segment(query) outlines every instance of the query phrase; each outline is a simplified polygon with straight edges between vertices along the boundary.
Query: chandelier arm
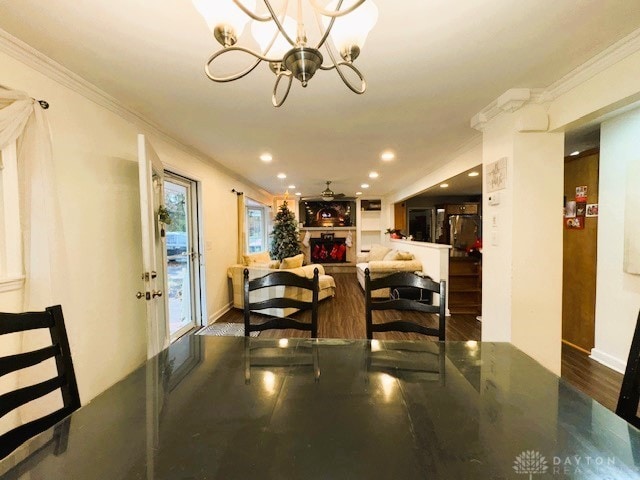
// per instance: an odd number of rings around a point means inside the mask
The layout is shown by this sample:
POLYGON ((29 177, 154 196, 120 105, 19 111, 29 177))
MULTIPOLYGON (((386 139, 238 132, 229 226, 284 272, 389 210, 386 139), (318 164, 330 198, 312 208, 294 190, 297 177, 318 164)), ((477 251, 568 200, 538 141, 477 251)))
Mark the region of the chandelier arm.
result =
MULTIPOLYGON (((276 14, 269 0, 263 0, 265 5, 269 11, 271 18, 274 22, 280 32, 287 41, 293 46, 297 45, 296 44, 287 33, 284 28, 282 24, 276 14)), ((233 0, 236 1, 238 0, 233 0)))
POLYGON ((254 20, 262 22, 266 22, 271 20, 273 18, 269 16, 267 16, 262 17, 257 15, 256 14, 245 7, 240 0, 233 0, 234 3, 247 15, 254 20))
MULTIPOLYGON (((316 46, 316 49, 320 49, 327 39, 329 35, 335 21, 335 17, 331 17, 331 19, 326 31, 323 32, 322 23, 320 20, 318 11, 314 9, 314 13, 319 30, 322 35, 322 37, 319 42, 316 46)), ((338 11, 342 4, 343 0, 339 0, 336 8, 338 11)))
MULTIPOLYGON (((275 42, 280 31, 276 30, 271 40, 265 49, 263 53, 264 55, 268 54, 270 50, 275 42)), ((284 18, 285 18, 288 7, 289 0, 285 0, 283 8, 281 15, 280 22, 283 22, 284 18)), ((277 61, 281 63, 281 59, 277 61)))
POLYGON ((331 66, 320 66, 320 70, 330 70, 335 69, 338 74, 345 85, 356 94, 363 94, 366 90, 366 82, 363 75, 358 68, 354 66, 352 62, 346 61, 337 62, 329 44, 327 44, 326 49, 333 65, 331 66), (350 68, 359 78, 361 82, 361 88, 359 89, 352 85, 343 73, 339 67, 343 66, 350 68))
POLYGON ((335 11, 325 9, 319 5, 317 0, 308 0, 315 11, 325 16, 336 18, 346 15, 352 12, 367 0, 358 0, 355 4, 345 10, 339 11, 339 5, 335 11))
POLYGON ((290 71, 285 70, 278 73, 276 79, 273 90, 272 97, 272 103, 274 107, 279 107, 283 105, 287 98, 292 84, 293 77, 290 71), (288 84, 283 98, 278 103, 276 95, 278 86, 280 82, 283 77, 288 77, 288 84))
POLYGON ((220 50, 212 55, 205 64, 205 73, 210 80, 220 83, 229 82, 242 78, 254 70, 261 61, 272 62, 280 62, 282 59, 270 59, 251 50, 244 47, 236 46, 232 46, 220 50), (213 61, 220 56, 231 51, 241 51, 249 54, 257 58, 254 64, 244 70, 232 75, 225 77, 217 77, 210 72, 209 68, 213 61))

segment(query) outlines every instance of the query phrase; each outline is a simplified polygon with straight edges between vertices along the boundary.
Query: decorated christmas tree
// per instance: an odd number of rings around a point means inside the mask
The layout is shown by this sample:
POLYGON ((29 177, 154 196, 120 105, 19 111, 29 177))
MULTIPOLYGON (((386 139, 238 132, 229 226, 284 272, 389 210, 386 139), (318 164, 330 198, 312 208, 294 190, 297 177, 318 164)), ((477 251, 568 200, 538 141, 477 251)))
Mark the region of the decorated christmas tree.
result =
POLYGON ((301 252, 298 237, 298 230, 294 214, 289 209, 285 200, 275 217, 273 230, 271 234, 271 244, 270 255, 272 259, 282 260, 283 258, 295 256, 301 252))

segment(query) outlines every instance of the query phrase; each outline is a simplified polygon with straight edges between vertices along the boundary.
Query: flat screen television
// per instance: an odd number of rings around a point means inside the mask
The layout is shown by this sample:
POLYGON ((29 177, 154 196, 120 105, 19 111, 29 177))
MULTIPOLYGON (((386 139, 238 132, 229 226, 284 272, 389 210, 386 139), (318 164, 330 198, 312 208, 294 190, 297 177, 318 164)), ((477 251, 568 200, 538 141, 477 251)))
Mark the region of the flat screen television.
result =
POLYGON ((300 214, 299 218, 303 220, 304 227, 349 227, 355 225, 355 202, 346 200, 344 201, 335 200, 333 201, 306 201, 300 202, 300 214))

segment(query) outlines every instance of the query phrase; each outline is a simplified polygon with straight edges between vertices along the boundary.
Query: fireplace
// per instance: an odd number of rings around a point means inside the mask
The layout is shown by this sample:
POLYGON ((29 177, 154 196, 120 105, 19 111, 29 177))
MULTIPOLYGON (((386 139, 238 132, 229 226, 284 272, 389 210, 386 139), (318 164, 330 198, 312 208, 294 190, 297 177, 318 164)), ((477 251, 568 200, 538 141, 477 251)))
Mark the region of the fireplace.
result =
POLYGON ((336 238, 330 239, 324 238, 312 238, 309 240, 310 244, 310 255, 311 263, 342 263, 346 262, 347 247, 345 242, 346 238, 336 238))

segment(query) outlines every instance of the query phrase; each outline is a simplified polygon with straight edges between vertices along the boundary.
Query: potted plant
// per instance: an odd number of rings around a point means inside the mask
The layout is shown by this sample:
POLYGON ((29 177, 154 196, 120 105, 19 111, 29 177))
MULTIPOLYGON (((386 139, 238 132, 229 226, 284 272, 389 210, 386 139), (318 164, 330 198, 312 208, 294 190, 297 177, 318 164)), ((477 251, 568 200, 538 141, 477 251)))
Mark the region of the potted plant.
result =
POLYGON ((396 239, 400 239, 404 238, 404 236, 401 231, 402 230, 396 229, 387 228, 385 234, 389 234, 391 238, 396 239))

